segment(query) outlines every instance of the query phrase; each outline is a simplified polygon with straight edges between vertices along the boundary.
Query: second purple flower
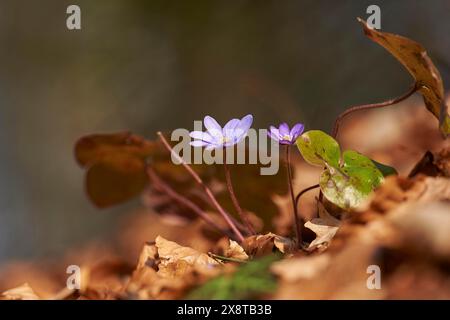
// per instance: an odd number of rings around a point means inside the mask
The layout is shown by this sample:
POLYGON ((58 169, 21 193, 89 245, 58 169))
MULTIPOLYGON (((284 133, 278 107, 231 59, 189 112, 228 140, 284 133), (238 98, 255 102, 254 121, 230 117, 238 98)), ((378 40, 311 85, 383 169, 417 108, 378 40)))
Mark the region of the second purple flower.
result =
POLYGON ((294 144, 299 136, 303 133, 304 129, 304 125, 300 123, 295 124, 292 128, 291 130, 287 124, 288 123, 283 123, 281 124, 280 124, 279 128, 273 127, 275 126, 270 126, 270 129, 268 133, 269 137, 278 142, 281 144, 290 145, 294 144))

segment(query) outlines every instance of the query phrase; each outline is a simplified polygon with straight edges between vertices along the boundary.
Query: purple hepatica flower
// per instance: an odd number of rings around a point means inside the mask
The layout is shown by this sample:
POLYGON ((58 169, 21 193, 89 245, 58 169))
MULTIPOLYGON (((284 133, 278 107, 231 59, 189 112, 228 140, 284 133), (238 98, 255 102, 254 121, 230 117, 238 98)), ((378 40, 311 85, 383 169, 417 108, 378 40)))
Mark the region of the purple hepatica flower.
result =
POLYGON ((204 119, 204 124, 207 130, 206 132, 198 131, 194 131, 190 132, 190 136, 194 139, 190 144, 195 147, 206 147, 208 150, 232 146, 240 142, 244 138, 245 138, 253 121, 253 116, 249 114, 242 118, 241 120, 237 119, 233 119, 227 122, 223 128, 218 123, 214 118, 207 116, 204 119))
POLYGON ((292 128, 291 131, 286 123, 281 123, 283 124, 280 124, 279 128, 273 127, 275 126, 270 126, 270 130, 268 133, 269 137, 278 142, 281 144, 290 145, 294 144, 299 136, 303 133, 304 129, 304 125, 300 123, 295 124, 292 128))

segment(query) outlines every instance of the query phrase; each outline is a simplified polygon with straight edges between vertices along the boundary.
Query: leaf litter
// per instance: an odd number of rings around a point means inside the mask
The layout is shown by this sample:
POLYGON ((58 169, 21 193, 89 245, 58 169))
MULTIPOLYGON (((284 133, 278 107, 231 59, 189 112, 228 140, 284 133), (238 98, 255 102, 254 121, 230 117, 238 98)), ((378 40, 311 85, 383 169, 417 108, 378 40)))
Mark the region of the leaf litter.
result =
MULTIPOLYGON (((145 209, 129 214, 113 243, 101 241, 70 251, 61 259, 11 263, 0 268, 0 299, 13 300, 70 299, 312 299, 450 299, 450 148, 448 141, 441 139, 429 116, 417 102, 403 102, 398 108, 352 116, 342 131, 340 142, 329 140, 323 149, 317 144, 310 146, 299 146, 306 161, 325 168, 324 172, 330 176, 321 185, 327 199, 312 194, 299 204, 300 214, 305 220, 305 233, 301 244, 292 235, 291 203, 285 189, 279 187, 279 176, 255 185, 247 170, 240 171, 240 181, 249 193, 245 207, 258 209, 248 215, 258 225, 256 234, 246 234, 242 241, 221 235, 192 211, 205 211, 222 229, 227 227, 216 212, 209 212, 208 199, 199 197, 183 171, 167 167, 167 157, 157 144, 128 133, 86 136, 78 141, 76 148, 77 161, 86 171, 87 192, 93 203, 100 207, 107 207, 131 198, 141 193, 145 209), (158 174, 176 183, 178 191, 189 196, 184 206, 163 192, 147 187, 148 177, 144 172, 148 156, 158 174), (337 183, 336 173, 352 178, 350 188, 363 190, 364 201, 351 206, 326 192, 330 181, 337 183), (80 287, 72 290, 66 287, 66 267, 74 264, 81 266, 80 287), (381 270, 382 286, 373 291, 369 285, 370 269, 374 265, 381 270), (395 167, 399 173, 383 177, 379 161, 395 167), (350 145, 366 155, 351 151, 340 155, 340 145, 350 145), (382 120, 388 129, 381 133, 373 124, 382 120), (380 134, 389 134, 389 139, 380 138, 380 134), (274 209, 279 212, 274 215, 266 212, 274 209)), ((363 21, 365 35, 385 48, 401 62, 412 75, 429 111, 439 120, 441 134, 449 135, 449 123, 442 79, 421 45, 407 38, 370 29, 363 21)), ((302 182, 294 184, 297 192, 302 188, 315 183, 320 172, 295 158, 294 173, 302 182)), ((225 182, 217 180, 210 170, 200 166, 195 169, 207 183, 213 195, 220 197, 225 182)), ((323 142, 329 138, 321 133, 316 136, 323 142)))

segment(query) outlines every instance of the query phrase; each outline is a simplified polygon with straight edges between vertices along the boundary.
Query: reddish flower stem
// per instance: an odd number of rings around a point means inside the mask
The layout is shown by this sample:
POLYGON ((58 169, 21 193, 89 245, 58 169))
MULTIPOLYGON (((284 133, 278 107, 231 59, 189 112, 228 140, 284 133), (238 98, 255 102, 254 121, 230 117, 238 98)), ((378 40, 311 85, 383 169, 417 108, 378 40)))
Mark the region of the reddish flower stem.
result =
POLYGON ((234 238, 234 236, 227 230, 223 228, 213 221, 209 215, 196 204, 186 197, 180 194, 176 191, 159 176, 150 166, 147 166, 147 173, 149 177, 152 181, 156 189, 163 192, 179 204, 188 208, 192 211, 209 225, 225 235, 234 238))
POLYGON ((210 199, 215 208, 217 209, 227 223, 238 238, 240 242, 244 242, 244 237, 233 221, 230 216, 222 207, 219 203, 210 189, 202 180, 198 174, 177 154, 175 153, 170 145, 161 132, 157 132, 158 135, 163 144, 173 157, 177 159, 194 179, 200 186, 202 186, 205 192, 210 199))
POLYGON ((291 197, 293 209, 296 236, 298 245, 300 248, 302 244, 302 231, 301 233, 303 223, 303 219, 302 219, 298 216, 298 212, 296 204, 295 199, 292 181, 292 173, 290 157, 290 145, 286 145, 286 162, 287 176, 289 192, 291 197))

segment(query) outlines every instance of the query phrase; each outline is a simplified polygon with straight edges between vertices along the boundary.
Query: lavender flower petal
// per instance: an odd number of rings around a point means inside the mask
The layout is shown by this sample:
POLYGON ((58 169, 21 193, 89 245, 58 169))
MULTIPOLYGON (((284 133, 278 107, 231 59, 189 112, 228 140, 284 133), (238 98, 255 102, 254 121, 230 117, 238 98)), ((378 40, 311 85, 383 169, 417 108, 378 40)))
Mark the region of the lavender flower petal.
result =
POLYGON ((207 142, 212 143, 215 141, 213 137, 207 132, 197 131, 193 131, 189 133, 190 137, 191 137, 194 139, 201 140, 207 142))
POLYGON ((281 139, 284 135, 285 136, 290 134, 289 125, 288 127, 287 123, 282 123, 279 128, 279 132, 281 139))
POLYGON ((273 126, 270 126, 270 129, 268 133, 269 137, 273 139, 274 140, 279 142, 280 141, 279 130, 273 126))
POLYGON ((243 117, 240 121, 240 122, 236 127, 233 135, 236 141, 236 143, 246 136, 248 131, 252 124, 253 120, 253 116, 250 114, 243 117))
POLYGON ((233 133, 238 125, 239 125, 240 121, 239 119, 232 119, 226 123, 222 131, 223 131, 223 136, 228 137, 233 135, 233 133))
POLYGON ((222 128, 215 119, 209 116, 205 116, 204 120, 204 124, 208 132, 216 141, 220 141, 223 139, 222 128))
POLYGON ((196 147, 210 146, 210 143, 206 142, 207 141, 197 140, 193 140, 195 141, 191 141, 190 144, 191 146, 196 147))
POLYGON ((290 132, 290 136, 292 137, 292 142, 295 142, 299 136, 303 133, 304 129, 304 125, 300 123, 297 123, 297 124, 293 126, 290 132))

